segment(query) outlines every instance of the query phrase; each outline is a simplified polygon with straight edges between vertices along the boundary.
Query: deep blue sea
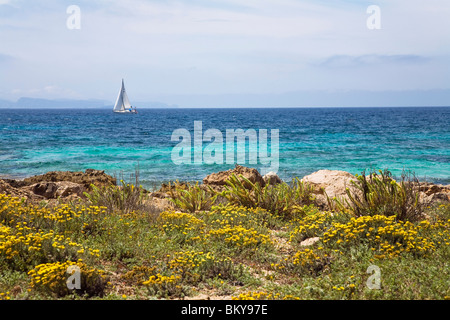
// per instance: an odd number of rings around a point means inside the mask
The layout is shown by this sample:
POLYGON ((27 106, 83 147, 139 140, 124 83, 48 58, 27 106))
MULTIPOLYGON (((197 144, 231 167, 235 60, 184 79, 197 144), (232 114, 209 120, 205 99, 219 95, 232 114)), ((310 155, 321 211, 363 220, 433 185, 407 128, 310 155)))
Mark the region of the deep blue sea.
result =
MULTIPOLYGON (((278 174, 284 181, 296 176, 301 177, 321 169, 345 170, 353 174, 372 169, 388 169, 398 176, 405 169, 414 172, 419 178, 438 183, 450 184, 450 107, 404 107, 400 108, 331 108, 239 109, 141 109, 137 115, 120 115, 104 109, 50 109, 34 110, 16 109, 12 110, 0 109, 0 177, 10 177, 21 178, 56 170, 83 171, 88 168, 103 170, 112 175, 129 179, 139 165, 140 183, 150 189, 161 183, 177 179, 187 181, 201 180, 210 173, 233 168, 235 163, 211 164, 175 164, 171 155, 174 148, 181 140, 171 141, 172 132, 180 128, 185 129, 193 136, 190 143, 194 144, 194 121, 201 121, 203 133, 210 129, 215 129, 223 134, 225 144, 226 129, 253 129, 258 133, 267 128, 270 152, 270 131, 279 129, 279 165, 278 174)), ((255 164, 244 163, 243 165, 258 168, 265 166, 259 161, 255 164)), ((209 142, 204 142, 202 147, 207 147, 209 142)))

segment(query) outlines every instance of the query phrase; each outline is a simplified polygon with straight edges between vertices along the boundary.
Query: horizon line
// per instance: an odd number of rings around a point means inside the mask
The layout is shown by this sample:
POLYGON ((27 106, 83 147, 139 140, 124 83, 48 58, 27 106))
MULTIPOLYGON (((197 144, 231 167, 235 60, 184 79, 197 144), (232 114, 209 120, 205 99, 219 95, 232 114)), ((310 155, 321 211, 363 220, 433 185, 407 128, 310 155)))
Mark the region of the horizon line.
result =
MULTIPOLYGON (((280 109, 313 108, 378 108, 449 108, 450 105, 401 105, 391 106, 385 105, 383 106, 258 106, 236 107, 231 106, 227 107, 216 107, 212 106, 204 107, 183 107, 179 106, 175 107, 139 107, 139 109, 161 109, 159 110, 174 109, 280 109)), ((23 110, 89 110, 103 110, 108 109, 114 105, 108 105, 103 107, 20 107, 14 109, 16 110, 18 109, 23 110)), ((7 107, 1 107, 0 105, 0 110, 7 109, 12 109, 7 107)))

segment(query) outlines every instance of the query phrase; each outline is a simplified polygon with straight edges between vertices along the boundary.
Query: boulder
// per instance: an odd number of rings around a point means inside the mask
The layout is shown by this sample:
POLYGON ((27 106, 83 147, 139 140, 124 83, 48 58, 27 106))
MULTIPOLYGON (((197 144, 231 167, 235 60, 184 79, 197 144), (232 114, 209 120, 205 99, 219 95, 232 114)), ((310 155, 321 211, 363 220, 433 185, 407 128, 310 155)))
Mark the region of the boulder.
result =
POLYGON ((427 182, 420 182, 418 188, 420 192, 423 192, 426 196, 430 196, 437 193, 450 193, 450 185, 435 184, 427 182))
POLYGON ((58 188, 56 184, 52 182, 41 182, 30 186, 31 191, 35 194, 43 197, 47 199, 55 198, 55 195, 58 188))
POLYGON ((18 188, 14 186, 12 186, 9 182, 9 180, 0 180, 0 192, 13 197, 23 198, 29 200, 35 200, 39 201, 45 199, 44 197, 33 193, 31 190, 24 188, 18 188))
POLYGON ((82 197, 84 192, 90 188, 91 184, 98 186, 112 185, 116 183, 116 179, 98 170, 89 169, 84 172, 57 171, 45 173, 46 174, 26 178, 22 180, 6 179, 0 180, 0 193, 4 193, 9 195, 34 201, 39 201, 47 199, 51 199, 73 197, 82 197))
MULTIPOLYGON (((203 184, 207 185, 216 186, 225 186, 228 179, 234 174, 238 177, 241 175, 253 183, 258 183, 262 186, 266 185, 265 184, 264 180, 260 173, 259 173, 257 169, 245 167, 238 165, 236 165, 234 169, 230 169, 230 170, 213 173, 209 175, 203 179, 203 184)), ((250 187, 245 182, 243 186, 250 187)))
POLYGON ((331 170, 320 170, 302 178, 302 181, 310 184, 313 188, 315 194, 322 194, 326 193, 329 197, 342 196, 346 195, 346 188, 352 186, 351 181, 355 181, 358 179, 353 175, 345 171, 331 170))
POLYGON ((73 197, 82 197, 83 193, 86 189, 83 185, 67 181, 63 181, 53 182, 44 181, 32 185, 21 188, 21 189, 42 197, 46 199, 65 198, 70 196, 73 197))
POLYGON ((438 192, 428 195, 424 192, 420 192, 420 194, 419 198, 421 202, 428 206, 434 205, 435 204, 446 203, 450 202, 450 192, 438 192))
POLYGON ((318 237, 311 237, 313 238, 308 238, 304 240, 300 243, 300 246, 310 246, 314 244, 319 241, 320 241, 320 238, 318 237))
POLYGON ((274 185, 279 184, 283 182, 275 172, 270 172, 263 176, 263 179, 266 185, 274 185))
POLYGON ((66 197, 75 195, 82 198, 84 191, 85 193, 86 189, 83 185, 80 184, 67 181, 61 181, 63 182, 58 182, 54 183, 57 185, 57 190, 55 194, 56 197, 66 197))
POLYGON ((116 185, 116 179, 100 170, 88 169, 84 172, 58 171, 54 171, 24 179, 20 183, 22 186, 31 185, 42 182, 71 182, 79 184, 83 186, 84 188, 89 189, 91 184, 98 186, 116 185))
POLYGON ((340 199, 342 204, 346 206, 346 199, 348 199, 346 192, 346 188, 351 189, 354 193, 356 190, 350 182, 358 180, 355 176, 345 171, 331 170, 320 170, 302 178, 302 181, 313 187, 313 192, 316 197, 316 204, 323 209, 330 209, 328 204, 327 195, 331 200, 334 197, 340 199))

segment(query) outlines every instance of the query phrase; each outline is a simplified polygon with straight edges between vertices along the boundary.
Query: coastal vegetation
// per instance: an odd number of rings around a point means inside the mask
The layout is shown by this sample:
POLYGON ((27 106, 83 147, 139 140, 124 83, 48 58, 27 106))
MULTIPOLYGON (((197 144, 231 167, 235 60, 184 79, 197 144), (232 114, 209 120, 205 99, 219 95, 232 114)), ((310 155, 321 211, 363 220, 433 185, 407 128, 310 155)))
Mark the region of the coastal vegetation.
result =
POLYGON ((265 184, 235 174, 220 188, 199 184, 171 183, 166 194, 172 205, 158 211, 151 201, 151 194, 138 185, 120 181, 119 185, 92 187, 82 197, 66 201, 32 203, 19 197, 0 193, 0 300, 19 299, 206 299, 321 299, 450 299, 450 206, 448 202, 427 204, 420 200, 414 179, 406 175, 397 181, 386 171, 357 176, 352 188, 346 189, 347 199, 329 197, 330 206, 326 209, 319 205, 312 186, 297 178, 289 183, 265 184), (379 269, 380 286, 375 289, 368 284, 372 281, 371 265, 379 269), (70 270, 79 272, 80 287, 71 289, 68 284, 73 274, 70 270))

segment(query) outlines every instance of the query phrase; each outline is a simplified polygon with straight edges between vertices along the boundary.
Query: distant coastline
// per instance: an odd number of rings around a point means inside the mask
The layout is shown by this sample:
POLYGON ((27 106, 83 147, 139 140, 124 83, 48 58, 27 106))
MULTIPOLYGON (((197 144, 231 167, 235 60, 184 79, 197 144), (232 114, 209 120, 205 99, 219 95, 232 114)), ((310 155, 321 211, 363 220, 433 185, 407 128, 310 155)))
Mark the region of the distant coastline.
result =
MULTIPOLYGON (((204 94, 155 94, 151 98, 132 99, 132 105, 138 108, 265 108, 271 108, 338 107, 410 107, 450 107, 450 89, 437 90, 374 91, 364 90, 342 91, 328 91, 324 90, 310 91, 298 91, 279 93, 236 93, 222 94, 218 93, 204 94), (150 101, 142 101, 148 99, 150 101)), ((95 99, 57 99, 30 97, 21 97, 16 101, 6 100, 4 96, 0 98, 0 108, 109 108, 113 107, 114 101, 95 99)))
MULTIPOLYGON (((109 101, 93 99, 86 100, 68 99, 57 99, 53 100, 49 99, 35 98, 23 97, 14 102, 15 101, 4 100, 0 99, 0 109, 9 109, 13 108, 28 109, 95 109, 113 109, 113 103, 109 101)), ((171 105, 161 102, 149 101, 151 102, 137 102, 133 104, 141 108, 178 108, 178 105, 171 105)))

